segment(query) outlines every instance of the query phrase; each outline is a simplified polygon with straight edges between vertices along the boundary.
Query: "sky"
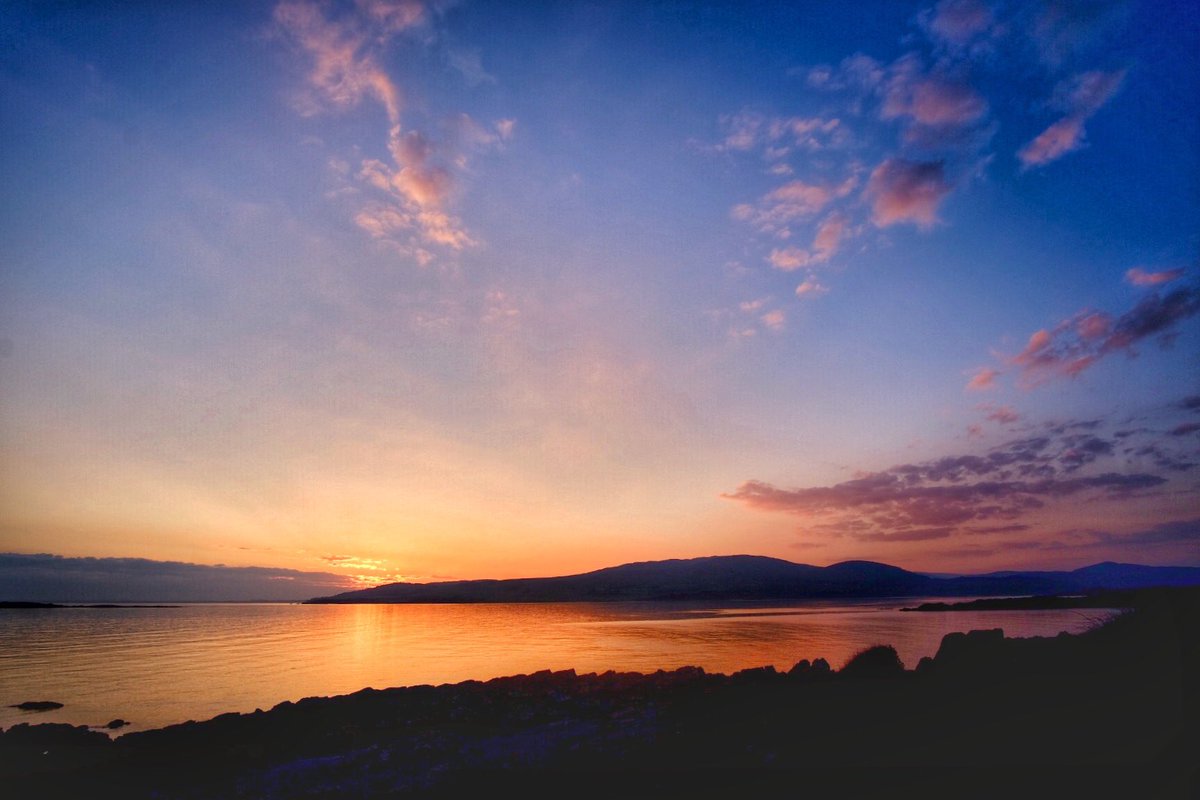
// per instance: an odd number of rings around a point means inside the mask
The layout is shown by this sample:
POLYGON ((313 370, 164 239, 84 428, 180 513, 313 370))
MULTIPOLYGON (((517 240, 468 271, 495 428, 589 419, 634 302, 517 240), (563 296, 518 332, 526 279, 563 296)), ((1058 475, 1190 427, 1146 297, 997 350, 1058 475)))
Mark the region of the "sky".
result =
POLYGON ((61 557, 271 568, 282 581, 309 572, 323 585, 564 574, 639 560, 753 552, 816 565, 863 558, 938 573, 1083 566, 1100 560, 1200 566, 1200 18, 1191 2, 682 3, 528 3, 416 0, 284 0, 272 3, 3 4, 0 20, 0 552, 61 557))

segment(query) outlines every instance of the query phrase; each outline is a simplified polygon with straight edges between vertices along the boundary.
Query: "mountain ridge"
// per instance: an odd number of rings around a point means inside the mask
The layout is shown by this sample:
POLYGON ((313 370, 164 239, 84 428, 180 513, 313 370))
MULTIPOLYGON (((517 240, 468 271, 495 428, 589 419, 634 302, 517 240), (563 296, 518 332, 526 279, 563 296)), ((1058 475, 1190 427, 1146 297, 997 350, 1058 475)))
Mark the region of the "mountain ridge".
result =
POLYGON ((1099 590, 1200 585, 1200 567, 1162 567, 1104 562, 1069 571, 1009 571, 950 577, 934 577, 880 562, 852 560, 821 567, 764 556, 743 554, 628 563, 572 575, 533 578, 459 580, 428 583, 395 583, 306 600, 310 604, 373 603, 588 602, 635 601, 738 601, 931 596, 987 596, 1073 593, 1099 590))

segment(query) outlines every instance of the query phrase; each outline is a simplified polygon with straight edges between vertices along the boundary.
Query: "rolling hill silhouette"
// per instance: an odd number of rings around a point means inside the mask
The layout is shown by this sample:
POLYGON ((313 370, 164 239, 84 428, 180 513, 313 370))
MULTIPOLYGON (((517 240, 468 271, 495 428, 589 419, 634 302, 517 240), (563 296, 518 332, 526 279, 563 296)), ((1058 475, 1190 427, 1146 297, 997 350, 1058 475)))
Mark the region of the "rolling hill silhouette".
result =
POLYGON ((1001 572, 961 577, 934 577, 871 561, 847 561, 822 568, 764 556, 734 555, 632 563, 575 575, 539 578, 467 580, 430 583, 396 583, 312 599, 308 603, 423 603, 628 601, 755 601, 787 599, 1046 594, 1200 584, 1200 568, 1131 565, 1106 562, 1068 572, 1001 572))

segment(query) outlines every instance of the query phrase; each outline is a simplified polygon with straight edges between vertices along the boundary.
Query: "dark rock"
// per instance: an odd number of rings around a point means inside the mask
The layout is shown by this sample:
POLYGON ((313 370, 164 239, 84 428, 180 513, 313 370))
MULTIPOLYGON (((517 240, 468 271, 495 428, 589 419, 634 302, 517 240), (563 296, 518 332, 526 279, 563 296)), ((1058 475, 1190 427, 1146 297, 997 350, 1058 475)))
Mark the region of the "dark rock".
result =
POLYGON ((26 701, 10 706, 11 707, 26 711, 30 711, 41 712, 59 709, 64 707, 64 704, 53 701, 26 701))
POLYGON ((769 680, 775 678, 778 674, 773 666, 767 666, 744 669, 734 673, 730 678, 740 682, 760 682, 769 680))
POLYGON ((839 672, 840 676, 852 678, 867 678, 871 679, 895 677, 904 674, 904 666, 895 649, 889 645, 878 645, 864 650, 855 655, 839 672))
POLYGON ((968 633, 954 632, 945 635, 934 658, 934 666, 939 669, 978 666, 994 666, 996 653, 1004 646, 1004 634, 1001 628, 986 630, 975 630, 968 633))
POLYGON ((799 677, 805 675, 810 671, 812 666, 810 661, 807 659, 803 659, 796 663, 789 671, 788 675, 799 677))
POLYGON ((119 717, 108 722, 104 727, 111 730, 116 730, 131 724, 131 723, 119 717))

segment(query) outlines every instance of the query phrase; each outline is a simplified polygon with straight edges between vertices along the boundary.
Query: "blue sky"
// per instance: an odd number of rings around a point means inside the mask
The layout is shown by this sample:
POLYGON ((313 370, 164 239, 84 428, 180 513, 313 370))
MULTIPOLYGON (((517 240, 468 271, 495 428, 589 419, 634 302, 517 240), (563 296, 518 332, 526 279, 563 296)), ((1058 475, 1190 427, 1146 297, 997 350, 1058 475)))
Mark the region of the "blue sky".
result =
POLYGON ((0 298, 0 550, 331 570, 360 581, 552 574, 637 560, 751 551, 814 563, 869 557, 917 569, 972 571, 1013 566, 1073 567, 1103 559, 1197 564, 1198 227, 1198 20, 1188 3, 995 3, 761 4, 309 2, 141 5, 119 9, 10 4, 0 13, 0 167, 0 298))

